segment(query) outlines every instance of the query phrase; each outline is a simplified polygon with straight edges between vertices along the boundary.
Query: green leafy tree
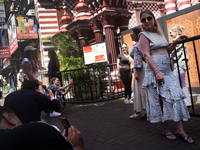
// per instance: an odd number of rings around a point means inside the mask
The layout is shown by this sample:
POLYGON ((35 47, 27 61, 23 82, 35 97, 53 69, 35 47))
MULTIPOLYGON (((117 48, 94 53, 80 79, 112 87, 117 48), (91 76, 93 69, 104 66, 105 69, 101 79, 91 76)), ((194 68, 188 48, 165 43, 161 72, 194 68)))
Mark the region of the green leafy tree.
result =
POLYGON ((58 57, 60 60, 60 64, 61 66, 60 71, 69 70, 73 69, 84 68, 85 67, 83 57, 78 57, 78 53, 79 54, 81 50, 78 46, 78 43, 71 41, 71 38, 65 33, 59 33, 52 37, 47 37, 47 40, 50 40, 55 47, 55 49, 59 49, 59 53, 57 53, 58 57))

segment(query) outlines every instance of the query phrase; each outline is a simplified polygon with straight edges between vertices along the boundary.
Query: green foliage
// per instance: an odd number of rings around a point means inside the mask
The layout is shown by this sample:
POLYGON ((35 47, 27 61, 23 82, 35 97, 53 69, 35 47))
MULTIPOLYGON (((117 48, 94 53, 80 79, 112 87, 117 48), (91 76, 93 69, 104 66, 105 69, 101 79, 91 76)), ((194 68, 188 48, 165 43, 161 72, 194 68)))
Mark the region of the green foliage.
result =
POLYGON ((85 67, 83 57, 76 57, 78 53, 79 53, 81 49, 79 48, 77 43, 73 41, 71 41, 71 38, 65 33, 59 33, 55 35, 57 36, 51 37, 47 37, 46 41, 47 40, 50 40, 55 47, 55 49, 59 49, 59 51, 61 52, 57 53, 58 57, 60 60, 60 64, 61 66, 60 71, 75 69, 81 68, 85 67))
POLYGON ((64 33, 59 33, 55 36, 53 37, 49 37, 45 40, 50 40, 55 47, 55 49, 59 49, 60 52, 58 53, 57 54, 60 61, 60 71, 64 71, 76 69, 82 68, 86 68, 84 69, 82 69, 71 72, 72 71, 68 72, 63 76, 69 76, 73 78, 74 80, 74 86, 82 86, 87 87, 91 85, 97 85, 98 83, 98 72, 94 71, 91 67, 91 69, 85 69, 88 68, 84 65, 84 61, 83 57, 77 57, 77 56, 81 49, 79 48, 77 43, 76 42, 72 42, 70 37, 64 33), (70 73, 70 72, 73 74, 68 74, 70 73))

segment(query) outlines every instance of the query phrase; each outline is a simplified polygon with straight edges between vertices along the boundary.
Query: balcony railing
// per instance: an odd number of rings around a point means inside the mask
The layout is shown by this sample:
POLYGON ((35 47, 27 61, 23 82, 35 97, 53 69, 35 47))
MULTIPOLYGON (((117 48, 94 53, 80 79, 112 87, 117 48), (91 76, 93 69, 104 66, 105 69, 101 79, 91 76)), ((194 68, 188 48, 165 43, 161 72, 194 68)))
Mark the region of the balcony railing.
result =
MULTIPOLYGON (((199 116, 200 118, 200 86, 199 88, 200 82, 200 69, 199 71, 200 55, 200 35, 186 39, 184 42, 177 43, 180 44, 182 43, 182 48, 184 49, 185 63, 187 63, 190 65, 186 65, 187 70, 185 71, 187 72, 186 75, 187 85, 190 95, 191 102, 192 104, 191 108, 189 108, 190 114, 193 116, 199 116), (185 46, 183 45, 186 45, 188 56, 188 63, 186 57, 185 46)), ((180 85, 182 88, 181 81, 180 72, 178 64, 177 65, 179 75, 179 79, 180 85)), ((176 53, 176 58, 178 57, 176 53)))

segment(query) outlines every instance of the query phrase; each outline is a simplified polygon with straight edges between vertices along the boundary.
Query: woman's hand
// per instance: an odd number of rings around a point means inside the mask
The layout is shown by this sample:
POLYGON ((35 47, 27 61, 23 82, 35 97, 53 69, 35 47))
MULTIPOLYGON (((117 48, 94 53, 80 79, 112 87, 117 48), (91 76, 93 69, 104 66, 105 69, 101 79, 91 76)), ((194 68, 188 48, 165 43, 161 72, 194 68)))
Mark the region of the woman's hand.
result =
POLYGON ((164 85, 165 81, 164 78, 160 71, 158 69, 155 73, 158 84, 163 83, 164 85))
POLYGON ((55 99, 54 95, 52 91, 50 89, 46 88, 47 90, 47 95, 51 100, 55 99))
POLYGON ((39 84, 39 85, 43 85, 43 82, 38 80, 39 84))
POLYGON ((139 76, 138 71, 139 70, 135 69, 134 74, 135 80, 139 80, 139 76))
POLYGON ((176 43, 181 42, 188 38, 188 36, 182 35, 178 37, 173 43, 178 44, 176 43))

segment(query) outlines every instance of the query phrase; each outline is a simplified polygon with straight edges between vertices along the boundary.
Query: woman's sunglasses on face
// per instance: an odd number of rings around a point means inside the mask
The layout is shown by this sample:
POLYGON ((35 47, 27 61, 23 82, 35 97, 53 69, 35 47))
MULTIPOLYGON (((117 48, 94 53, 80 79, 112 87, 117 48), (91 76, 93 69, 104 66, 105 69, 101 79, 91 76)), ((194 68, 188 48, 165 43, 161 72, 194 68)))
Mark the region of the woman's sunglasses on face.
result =
POLYGON ((141 19, 142 24, 143 23, 146 23, 146 20, 150 21, 149 22, 153 19, 152 18, 150 15, 149 17, 141 19))

